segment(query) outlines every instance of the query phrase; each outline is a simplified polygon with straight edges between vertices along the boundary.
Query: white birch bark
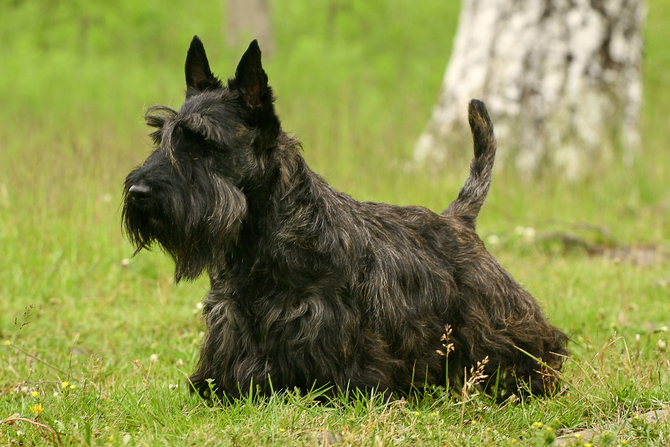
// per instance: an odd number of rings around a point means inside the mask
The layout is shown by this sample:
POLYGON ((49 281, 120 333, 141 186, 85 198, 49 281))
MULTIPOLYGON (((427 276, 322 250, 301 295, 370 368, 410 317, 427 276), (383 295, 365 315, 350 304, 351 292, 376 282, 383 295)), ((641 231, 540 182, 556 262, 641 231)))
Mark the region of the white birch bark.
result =
POLYGON ((642 97, 641 71, 642 51, 642 27, 646 11, 644 0, 463 0, 453 51, 442 86, 438 104, 426 129, 417 142, 415 152, 416 161, 436 163, 457 155, 462 149, 449 143, 461 144, 468 131, 466 114, 468 101, 472 98, 482 99, 487 105, 495 126, 501 159, 514 163, 524 176, 538 175, 547 170, 574 180, 603 167, 619 154, 627 165, 632 163, 639 141, 637 126, 642 97))

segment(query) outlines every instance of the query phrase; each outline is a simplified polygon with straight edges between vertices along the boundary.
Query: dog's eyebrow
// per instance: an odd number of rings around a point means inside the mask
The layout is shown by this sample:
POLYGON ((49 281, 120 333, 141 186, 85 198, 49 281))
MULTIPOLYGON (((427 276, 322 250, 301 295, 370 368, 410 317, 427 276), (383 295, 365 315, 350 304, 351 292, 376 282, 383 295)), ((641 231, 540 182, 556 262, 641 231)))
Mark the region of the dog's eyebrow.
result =
POLYGON ((186 115, 177 117, 176 124, 182 126, 207 139, 219 143, 223 143, 224 135, 221 128, 213 118, 207 114, 197 113, 191 113, 186 115))
POLYGON ((163 139, 164 129, 172 126, 166 126, 166 124, 174 120, 177 115, 177 111, 165 106, 157 105, 149 108, 146 112, 144 117, 148 125, 158 129, 150 134, 155 144, 160 145, 163 139))
POLYGON ((220 141, 222 137, 211 117, 205 114, 195 113, 182 114, 166 106, 154 106, 148 109, 145 115, 145 119, 148 125, 157 129, 156 131, 152 132, 151 136, 155 144, 160 145, 170 153, 173 149, 173 138, 176 126, 180 126, 202 136, 203 138, 215 141, 220 141))

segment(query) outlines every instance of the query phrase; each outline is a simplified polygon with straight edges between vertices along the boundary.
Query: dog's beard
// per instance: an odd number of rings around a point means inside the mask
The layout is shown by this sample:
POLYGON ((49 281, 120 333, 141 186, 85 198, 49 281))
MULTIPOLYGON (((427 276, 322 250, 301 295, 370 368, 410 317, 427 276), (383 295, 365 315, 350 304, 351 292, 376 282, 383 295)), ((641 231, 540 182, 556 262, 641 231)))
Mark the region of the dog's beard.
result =
POLYGON ((228 248, 237 242, 242 225, 247 213, 247 202, 243 192, 221 177, 212 177, 208 190, 207 200, 203 200, 203 196, 194 191, 168 197, 152 196, 148 198, 136 198, 130 195, 126 187, 122 220, 125 232, 135 248, 134 256, 143 249, 149 249, 156 243, 175 260, 175 280, 194 280, 205 270, 213 270, 220 268, 228 248))

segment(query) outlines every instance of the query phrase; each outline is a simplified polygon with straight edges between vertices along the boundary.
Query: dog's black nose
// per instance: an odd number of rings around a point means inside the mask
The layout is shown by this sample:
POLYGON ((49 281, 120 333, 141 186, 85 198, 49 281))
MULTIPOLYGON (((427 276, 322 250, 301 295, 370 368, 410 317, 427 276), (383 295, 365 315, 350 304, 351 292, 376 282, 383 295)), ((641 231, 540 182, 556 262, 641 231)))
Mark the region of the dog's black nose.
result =
POLYGON ((149 196, 151 193, 151 188, 145 184, 141 183, 137 184, 134 184, 130 187, 128 191, 130 195, 141 198, 145 198, 149 196))

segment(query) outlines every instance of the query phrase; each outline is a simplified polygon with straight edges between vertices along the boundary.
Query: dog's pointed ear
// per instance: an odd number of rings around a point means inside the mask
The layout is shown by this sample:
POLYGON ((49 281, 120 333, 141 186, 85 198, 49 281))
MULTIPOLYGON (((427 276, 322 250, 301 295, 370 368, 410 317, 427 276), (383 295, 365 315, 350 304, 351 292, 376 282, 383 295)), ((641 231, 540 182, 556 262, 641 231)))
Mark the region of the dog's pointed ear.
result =
POLYGON ((261 65, 261 52, 258 43, 255 39, 251 43, 238 64, 234 78, 228 80, 228 88, 238 93, 240 98, 248 109, 248 124, 257 127, 260 131, 255 143, 257 150, 263 151, 273 146, 280 131, 280 122, 274 110, 274 99, 272 90, 268 83, 268 78, 261 65))
POLYGON ((272 95, 271 90, 268 85, 268 78, 262 67, 261 58, 261 51, 259 46, 257 40, 253 40, 242 57, 237 67, 234 79, 229 80, 229 88, 240 90, 248 105, 253 108, 257 108, 272 102, 272 95))
POLYGON ((202 91, 211 90, 222 87, 220 80, 213 75, 210 69, 204 46, 198 37, 194 36, 187 54, 185 66, 185 71, 187 90, 187 97, 202 91))

